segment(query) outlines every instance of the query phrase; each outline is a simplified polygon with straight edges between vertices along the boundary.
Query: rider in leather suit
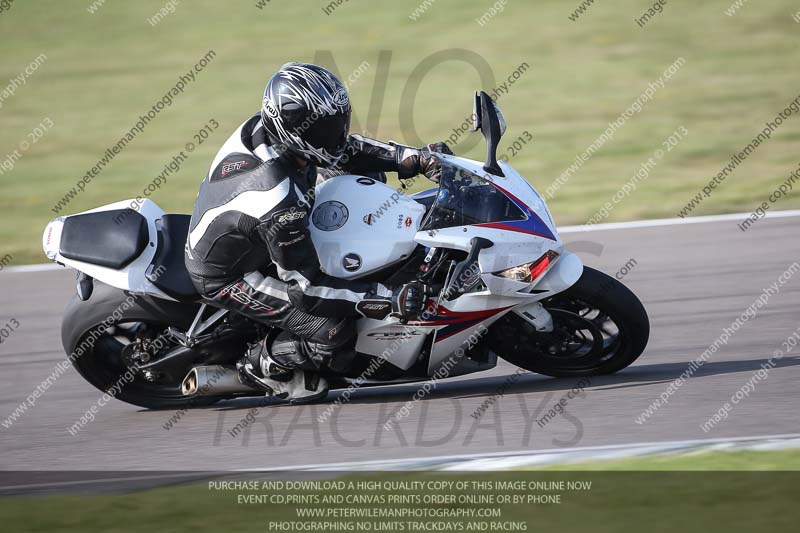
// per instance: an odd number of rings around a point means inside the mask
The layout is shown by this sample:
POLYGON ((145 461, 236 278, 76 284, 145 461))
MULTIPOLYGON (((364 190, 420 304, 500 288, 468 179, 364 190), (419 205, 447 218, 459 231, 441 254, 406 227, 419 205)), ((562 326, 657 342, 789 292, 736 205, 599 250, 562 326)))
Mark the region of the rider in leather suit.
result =
POLYGON ((436 181, 440 168, 430 151, 450 152, 444 143, 437 143, 420 150, 390 142, 384 143, 349 133, 351 107, 345 87, 335 75, 320 66, 288 62, 269 80, 264 94, 261 112, 244 122, 221 147, 201 185, 194 207, 185 254, 186 266, 198 291, 214 305, 235 311, 282 331, 251 346, 238 365, 241 379, 272 394, 296 401, 311 401, 327 395, 328 386, 318 372, 324 367, 343 371, 354 356, 355 322, 367 305, 368 313, 394 314, 405 319, 415 319, 424 305, 425 288, 414 282, 398 287, 334 278, 323 273, 308 229, 318 168, 355 173, 396 171, 402 179, 422 173, 436 181))

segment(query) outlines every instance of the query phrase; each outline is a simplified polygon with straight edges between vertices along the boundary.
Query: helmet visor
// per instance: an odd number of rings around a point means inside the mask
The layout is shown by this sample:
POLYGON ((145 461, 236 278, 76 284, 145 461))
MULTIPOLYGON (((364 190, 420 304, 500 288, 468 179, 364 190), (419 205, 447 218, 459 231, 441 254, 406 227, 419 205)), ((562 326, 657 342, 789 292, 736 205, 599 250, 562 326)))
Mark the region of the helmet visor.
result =
POLYGON ((297 126, 294 130, 304 141, 315 148, 324 150, 336 157, 340 156, 344 150, 349 131, 350 119, 350 113, 338 113, 334 115, 317 116, 313 121, 312 117, 297 126))

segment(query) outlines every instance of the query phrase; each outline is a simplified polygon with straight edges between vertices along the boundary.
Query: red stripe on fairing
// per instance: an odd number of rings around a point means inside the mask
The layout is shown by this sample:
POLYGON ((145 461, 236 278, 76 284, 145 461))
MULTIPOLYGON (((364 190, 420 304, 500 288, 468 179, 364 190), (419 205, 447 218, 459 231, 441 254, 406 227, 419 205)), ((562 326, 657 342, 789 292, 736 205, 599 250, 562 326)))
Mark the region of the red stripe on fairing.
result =
POLYGON ((498 189, 502 192, 520 205, 528 209, 529 209, 526 203, 521 200, 512 193, 493 182, 491 182, 491 185, 498 189))
POLYGON ((492 317, 499 313, 508 309, 514 306, 508 306, 502 308, 478 311, 460 312, 452 311, 440 306, 436 319, 430 321, 420 322, 418 324, 427 326, 444 325, 445 327, 437 331, 437 334, 435 342, 439 342, 459 333, 476 324, 492 317))
POLYGON ((507 223, 501 222, 494 223, 488 223, 476 224, 476 226, 502 230, 518 232, 523 233, 534 235, 551 240, 556 240, 550 235, 542 234, 542 233, 511 225, 507 223))
POLYGON ((515 202, 519 208, 523 210, 527 216, 526 220, 476 224, 478 226, 517 232, 529 234, 555 241, 557 240, 554 234, 547 224, 524 202, 517 197, 512 193, 495 183, 490 181, 492 186, 496 188, 515 202), (538 221, 547 233, 544 233, 523 227, 521 225, 531 221, 535 226, 535 221, 530 219, 532 217, 538 221))
POLYGON ((461 323, 453 323, 437 331, 434 343, 437 343, 453 336, 481 322, 486 319, 474 319, 476 320, 471 320, 461 323))
POLYGON ((437 311, 437 315, 431 320, 418 322, 418 324, 430 326, 433 325, 445 325, 452 324, 469 320, 477 320, 490 317, 499 312, 509 308, 510 307, 478 311, 468 311, 466 312, 452 311, 440 306, 437 311))

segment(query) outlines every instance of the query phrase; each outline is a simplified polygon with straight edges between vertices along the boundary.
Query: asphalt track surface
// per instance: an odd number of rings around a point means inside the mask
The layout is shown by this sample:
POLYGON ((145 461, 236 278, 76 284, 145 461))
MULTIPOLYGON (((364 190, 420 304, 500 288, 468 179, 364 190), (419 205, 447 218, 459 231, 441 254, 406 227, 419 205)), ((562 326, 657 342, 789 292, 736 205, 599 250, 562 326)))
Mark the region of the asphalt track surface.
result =
MULTIPOLYGON (((727 419, 706 433, 700 427, 742 388, 800 324, 800 271, 787 281, 757 314, 745 323, 648 421, 638 425, 635 420, 754 300, 800 257, 799 217, 762 219, 745 233, 730 221, 565 233, 564 240, 583 257, 585 263, 613 274, 632 258, 637 262, 622 280, 641 298, 650 315, 652 332, 648 349, 634 365, 616 375, 593 378, 585 393, 568 400, 566 413, 541 426, 536 421, 575 386, 576 379, 555 379, 525 373, 477 420, 470 415, 516 371, 503 361, 492 371, 439 382, 428 397, 413 404, 407 416, 386 431, 382 423, 406 403, 419 385, 359 389, 323 423, 316 420, 339 395, 334 392, 324 404, 298 407, 252 399, 230 401, 185 413, 169 430, 164 428, 174 411, 148 411, 114 400, 100 409, 96 419, 73 436, 66 430, 97 401, 101 394, 70 369, 9 428, 0 427, 0 470, 184 471, 282 468, 305 465, 621 444, 794 433, 800 425, 800 347, 783 357, 747 398, 734 406, 727 419), (256 421, 235 437, 228 432, 250 413, 256 421)), ((60 342, 61 311, 74 292, 73 271, 0 273, 0 326, 15 318, 21 326, 0 345, 0 421, 5 420, 64 357, 60 342)))

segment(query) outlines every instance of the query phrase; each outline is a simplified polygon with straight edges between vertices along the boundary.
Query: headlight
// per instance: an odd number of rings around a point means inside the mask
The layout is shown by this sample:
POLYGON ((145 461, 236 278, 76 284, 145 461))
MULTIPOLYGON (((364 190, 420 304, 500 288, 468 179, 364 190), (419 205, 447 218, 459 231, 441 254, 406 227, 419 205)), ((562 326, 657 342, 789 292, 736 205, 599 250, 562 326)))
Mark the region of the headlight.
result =
POLYGON ((550 250, 534 262, 513 267, 499 272, 495 272, 493 275, 519 282, 528 283, 534 282, 546 272, 549 267, 560 255, 556 252, 550 250))

